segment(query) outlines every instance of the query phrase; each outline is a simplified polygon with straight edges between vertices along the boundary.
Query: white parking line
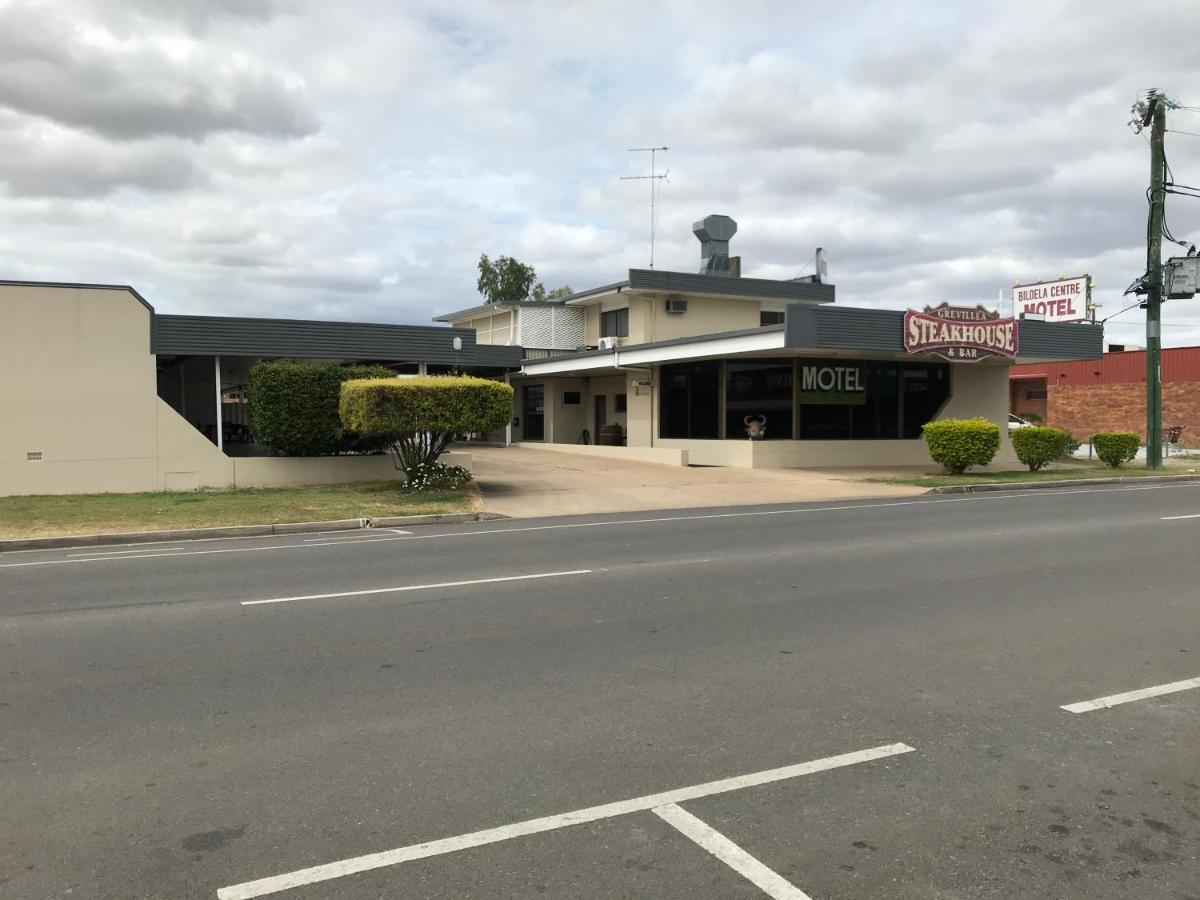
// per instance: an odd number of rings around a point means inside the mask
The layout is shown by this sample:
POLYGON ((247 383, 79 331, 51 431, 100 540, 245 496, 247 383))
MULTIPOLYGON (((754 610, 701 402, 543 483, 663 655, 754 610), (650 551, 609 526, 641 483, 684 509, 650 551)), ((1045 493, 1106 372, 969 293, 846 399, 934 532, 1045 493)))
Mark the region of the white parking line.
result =
POLYGON ((141 548, 121 550, 96 550, 75 552, 66 554, 69 557, 116 557, 120 555, 134 554, 167 553, 173 551, 183 550, 185 548, 176 546, 178 547, 157 547, 153 549, 141 548))
POLYGON ((1076 714, 1109 708, 1114 706, 1200 687, 1200 677, 1175 682, 1108 696, 1062 706, 1062 709, 1076 714))
POLYGON ((218 900, 244 900, 362 872, 562 828, 652 809, 711 795, 728 792, 911 752, 916 749, 903 743, 895 743, 793 765, 725 779, 550 816, 343 860, 222 888, 217 891, 218 900))
POLYGON ((1200 514, 1188 514, 1190 515, 1167 516, 1161 518, 1161 520, 1166 521, 1193 519, 1200 518, 1200 514))
POLYGON ((288 597, 241 601, 241 606, 284 603, 296 601, 350 597, 464 586, 542 579, 557 577, 591 574, 593 570, 589 569, 541 573, 416 585, 412 585, 288 597))
POLYGON ((745 851, 722 834, 674 803, 651 810, 658 816, 708 852, 729 866, 758 887, 773 900, 813 900, 809 896, 745 851))

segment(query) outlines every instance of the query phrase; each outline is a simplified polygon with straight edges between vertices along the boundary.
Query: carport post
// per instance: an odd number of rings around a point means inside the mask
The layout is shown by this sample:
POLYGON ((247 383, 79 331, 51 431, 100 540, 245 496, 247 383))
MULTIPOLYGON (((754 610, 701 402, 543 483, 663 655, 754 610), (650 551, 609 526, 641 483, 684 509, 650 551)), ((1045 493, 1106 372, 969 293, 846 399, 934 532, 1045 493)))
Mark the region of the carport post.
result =
POLYGON ((423 361, 418 362, 418 376, 425 376, 428 374, 427 369, 427 363, 423 361))
POLYGON ((221 359, 219 355, 214 357, 215 390, 216 410, 216 444, 219 451, 223 452, 222 394, 221 377, 221 359))
MULTIPOLYGON (((512 442, 512 416, 510 411, 510 415, 505 427, 505 447, 511 446, 512 442)), ((504 376, 505 384, 511 385, 511 376, 507 372, 504 376)))

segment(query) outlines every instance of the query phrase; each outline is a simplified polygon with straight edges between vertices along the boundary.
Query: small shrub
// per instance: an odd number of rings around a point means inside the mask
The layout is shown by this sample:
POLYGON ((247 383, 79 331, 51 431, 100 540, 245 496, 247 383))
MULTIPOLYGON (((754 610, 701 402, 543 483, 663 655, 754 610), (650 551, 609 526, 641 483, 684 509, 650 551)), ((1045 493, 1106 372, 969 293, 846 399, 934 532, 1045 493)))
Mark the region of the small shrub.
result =
POLYGON ((928 423, 922 429, 932 459, 940 464, 951 474, 961 474, 969 467, 987 465, 994 457, 999 448, 1000 434, 999 426, 987 419, 977 418, 973 419, 944 419, 928 423))
POLYGON ((1028 411, 1030 412, 1024 412, 1018 413, 1018 415, 1034 425, 1039 425, 1043 423, 1043 419, 1041 415, 1036 412, 1028 411))
POLYGON ((438 463, 420 463, 407 475, 406 489, 412 491, 456 489, 470 482, 473 477, 469 470, 461 466, 448 466, 438 463))
POLYGON ((1134 459, 1140 446, 1140 436, 1134 432, 1101 432, 1093 435, 1091 440, 1099 459, 1115 469, 1124 463, 1134 459))
POLYGON ((1061 429, 1049 427, 1032 426, 1014 430, 1009 437, 1019 460, 1028 467, 1031 472, 1036 472, 1046 464, 1060 457, 1072 439, 1068 433, 1061 429))
POLYGON ((1067 432, 1067 438, 1065 442, 1060 455, 1060 459, 1067 460, 1073 460, 1076 452, 1081 446, 1081 442, 1067 432))

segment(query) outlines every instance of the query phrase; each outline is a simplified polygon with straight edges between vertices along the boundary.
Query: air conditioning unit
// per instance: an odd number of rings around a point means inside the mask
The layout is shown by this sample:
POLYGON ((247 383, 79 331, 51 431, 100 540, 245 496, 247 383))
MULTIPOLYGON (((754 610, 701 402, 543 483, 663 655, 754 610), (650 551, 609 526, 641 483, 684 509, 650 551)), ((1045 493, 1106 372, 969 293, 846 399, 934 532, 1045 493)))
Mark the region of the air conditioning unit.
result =
POLYGON ((608 336, 599 338, 598 347, 601 350, 615 350, 619 345, 619 338, 614 336, 608 336))
POLYGON ((670 314, 683 314, 687 312, 688 305, 688 301, 684 299, 674 298, 670 298, 665 301, 666 312, 670 314))

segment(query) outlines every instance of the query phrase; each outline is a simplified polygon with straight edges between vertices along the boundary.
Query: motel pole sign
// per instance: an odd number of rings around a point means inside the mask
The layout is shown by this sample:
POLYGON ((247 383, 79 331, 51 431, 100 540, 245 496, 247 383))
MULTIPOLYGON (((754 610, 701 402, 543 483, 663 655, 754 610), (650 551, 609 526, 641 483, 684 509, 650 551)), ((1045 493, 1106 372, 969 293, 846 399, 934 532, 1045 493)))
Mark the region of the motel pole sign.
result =
POLYGON ((1014 285, 1012 292, 1012 308, 1015 315, 1023 314, 1042 316, 1049 322, 1078 322, 1087 320, 1091 290, 1090 275, 1061 279, 1054 281, 1014 285))
POLYGON ((903 336, 905 350, 910 354, 931 353, 953 362, 976 361, 991 357, 1015 358, 1018 346, 1017 321, 1011 317, 1001 318, 998 312, 989 311, 980 305, 974 307, 956 306, 944 303, 934 307, 926 307, 924 311, 907 310, 904 317, 903 336))

